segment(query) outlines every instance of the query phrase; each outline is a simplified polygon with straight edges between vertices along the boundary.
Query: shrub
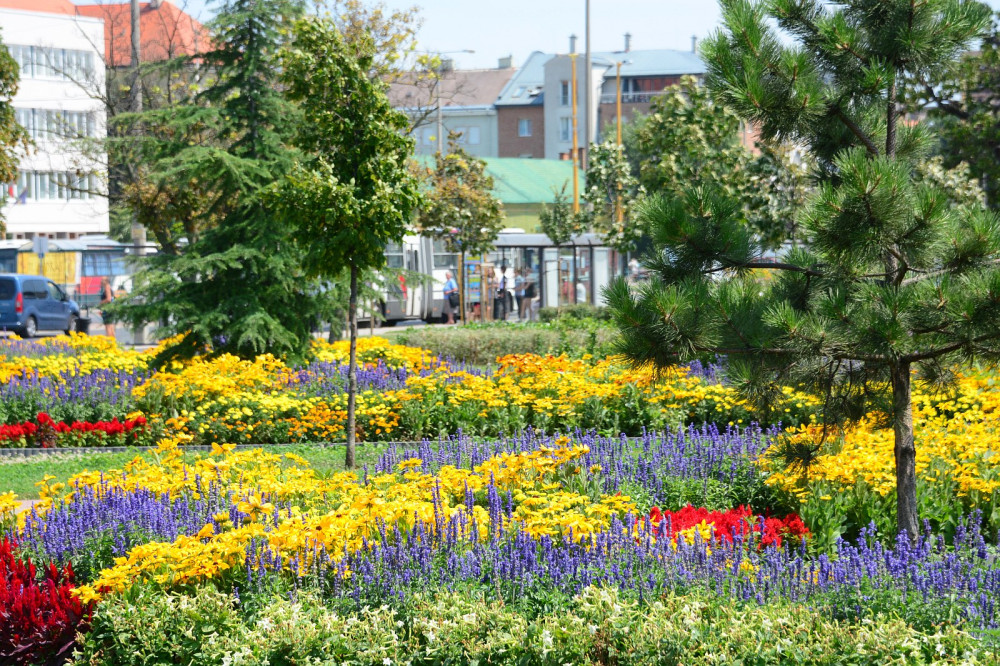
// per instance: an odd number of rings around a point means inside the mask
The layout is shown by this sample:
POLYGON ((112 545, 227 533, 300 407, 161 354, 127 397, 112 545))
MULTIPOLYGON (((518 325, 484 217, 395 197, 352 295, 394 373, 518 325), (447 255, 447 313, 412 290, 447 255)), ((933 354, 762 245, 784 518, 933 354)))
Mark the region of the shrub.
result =
POLYGON ((799 605, 739 605, 707 597, 672 596, 646 604, 609 589, 588 587, 576 598, 551 598, 552 605, 536 614, 524 613, 467 590, 428 593, 399 608, 379 606, 338 613, 313 594, 300 594, 295 602, 284 595, 270 599, 256 614, 239 613, 232 596, 203 586, 188 594, 158 594, 148 588, 106 601, 95 615, 94 626, 78 658, 80 664, 125 666, 152 663, 275 665, 293 664, 338 665, 522 663, 543 665, 582 664, 683 664, 732 663, 774 664, 977 663, 975 639, 947 625, 930 633, 920 633, 899 620, 882 618, 859 624, 838 622, 799 605))

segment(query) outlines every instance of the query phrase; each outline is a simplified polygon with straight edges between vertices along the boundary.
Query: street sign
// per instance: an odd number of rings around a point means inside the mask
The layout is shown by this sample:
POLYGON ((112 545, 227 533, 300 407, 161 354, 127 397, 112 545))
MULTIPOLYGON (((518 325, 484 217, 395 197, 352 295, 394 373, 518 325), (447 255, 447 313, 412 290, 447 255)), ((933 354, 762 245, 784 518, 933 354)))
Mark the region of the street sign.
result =
POLYGON ((42 258, 48 251, 49 239, 45 236, 35 236, 33 240, 33 252, 42 258))

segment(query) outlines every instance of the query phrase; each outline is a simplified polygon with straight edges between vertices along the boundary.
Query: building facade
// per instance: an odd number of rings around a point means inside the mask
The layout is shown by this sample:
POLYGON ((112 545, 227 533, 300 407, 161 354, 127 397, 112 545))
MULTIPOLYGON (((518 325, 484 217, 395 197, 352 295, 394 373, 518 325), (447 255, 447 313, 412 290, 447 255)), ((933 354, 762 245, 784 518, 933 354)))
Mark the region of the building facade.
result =
POLYGON ((21 160, 17 181, 5 185, 3 208, 9 238, 28 239, 38 236, 71 239, 85 234, 106 233, 109 227, 108 207, 104 178, 106 159, 99 140, 106 135, 106 117, 102 101, 91 94, 90 90, 103 90, 105 73, 103 64, 104 26, 101 20, 77 15, 75 6, 67 0, 0 0, 0 26, 4 42, 19 66, 21 74, 19 90, 13 101, 17 120, 27 129, 35 146, 21 160))
POLYGON ((546 125, 544 100, 545 64, 555 56, 537 51, 531 54, 501 91, 495 102, 498 127, 498 156, 512 158, 545 158, 546 125))
POLYGON ((504 58, 496 69, 453 70, 448 63, 436 74, 390 84, 389 97, 394 107, 406 112, 412 123, 412 135, 416 141, 415 151, 417 155, 433 155, 441 149, 446 151, 449 133, 460 134, 458 141, 469 154, 478 157, 497 157, 499 149, 498 126, 496 99, 515 71, 509 58, 504 58))

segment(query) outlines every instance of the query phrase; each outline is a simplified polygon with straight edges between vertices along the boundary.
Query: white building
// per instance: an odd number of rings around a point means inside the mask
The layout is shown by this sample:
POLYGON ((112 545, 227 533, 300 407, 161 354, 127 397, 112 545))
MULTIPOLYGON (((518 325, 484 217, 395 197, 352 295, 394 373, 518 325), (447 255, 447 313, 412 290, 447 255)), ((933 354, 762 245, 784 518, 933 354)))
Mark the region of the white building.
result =
POLYGON ((92 92, 104 90, 105 69, 103 60, 105 40, 103 20, 78 15, 70 0, 0 0, 0 37, 22 70, 19 90, 13 101, 18 121, 27 128, 35 146, 21 161, 17 182, 5 185, 3 209, 8 237, 21 240, 43 235, 53 238, 75 238, 80 235, 107 232, 109 228, 108 200, 104 194, 106 157, 96 140, 107 135, 104 103, 92 92))

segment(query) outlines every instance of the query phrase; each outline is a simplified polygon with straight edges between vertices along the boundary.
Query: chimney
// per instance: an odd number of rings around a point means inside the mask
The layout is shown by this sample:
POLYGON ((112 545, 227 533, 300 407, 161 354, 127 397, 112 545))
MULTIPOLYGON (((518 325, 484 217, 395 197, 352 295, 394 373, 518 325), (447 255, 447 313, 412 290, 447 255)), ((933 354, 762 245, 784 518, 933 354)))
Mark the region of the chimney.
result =
POLYGON ((574 33, 570 37, 569 53, 576 53, 576 47, 577 37, 574 33))
POLYGON ((697 35, 692 35, 691 40, 691 52, 697 55, 698 47, 698 39, 697 35))
POLYGON ((502 57, 498 59, 498 69, 509 69, 513 67, 513 60, 512 55, 507 55, 509 56, 502 57))
POLYGON ((149 5, 150 9, 157 9, 161 6, 162 2, 162 0, 150 0, 149 5))
POLYGON ((441 72, 450 72, 454 70, 454 62, 452 58, 441 58, 439 70, 441 72))
POLYGON ((625 33, 624 38, 624 52, 628 53, 631 49, 631 41, 632 37, 631 33, 625 33))

